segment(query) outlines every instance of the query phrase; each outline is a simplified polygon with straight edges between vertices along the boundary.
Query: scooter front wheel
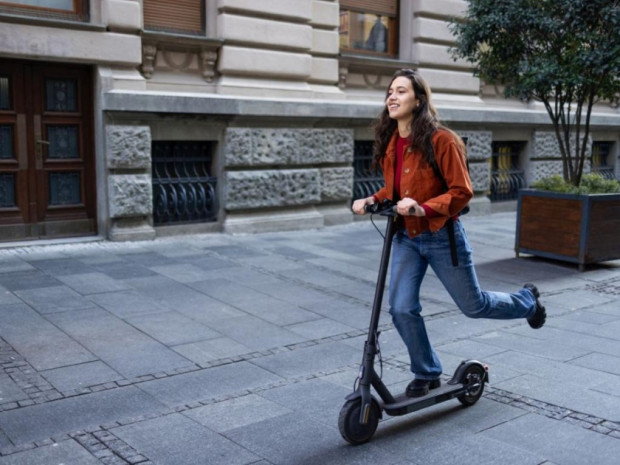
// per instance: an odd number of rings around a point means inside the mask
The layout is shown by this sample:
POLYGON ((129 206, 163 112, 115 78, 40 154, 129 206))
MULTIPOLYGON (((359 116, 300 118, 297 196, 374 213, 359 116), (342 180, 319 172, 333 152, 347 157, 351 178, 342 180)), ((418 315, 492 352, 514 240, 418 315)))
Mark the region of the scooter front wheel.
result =
POLYGON ((468 390, 456 398, 465 406, 470 406, 475 404, 479 400, 483 393, 484 389, 484 384, 486 377, 486 370, 481 366, 476 364, 468 367, 461 379, 460 382, 464 384, 468 390))
POLYGON ((374 434, 378 425, 380 414, 380 409, 376 401, 372 400, 367 424, 360 424, 361 397, 346 401, 340 412, 338 422, 339 429, 342 436, 346 441, 353 445, 359 445, 369 441, 374 434))

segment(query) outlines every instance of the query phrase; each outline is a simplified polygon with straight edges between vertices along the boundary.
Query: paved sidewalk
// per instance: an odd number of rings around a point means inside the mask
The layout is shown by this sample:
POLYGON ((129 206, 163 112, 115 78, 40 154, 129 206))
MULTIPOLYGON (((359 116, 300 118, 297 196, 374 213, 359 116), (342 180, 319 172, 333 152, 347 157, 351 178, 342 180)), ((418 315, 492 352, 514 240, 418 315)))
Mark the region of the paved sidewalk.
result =
MULTIPOLYGON (((514 256, 515 213, 500 213, 485 217, 463 216, 474 251, 479 279, 484 289, 513 291, 529 280, 538 285, 549 314, 546 327, 534 332, 525 321, 474 320, 463 317, 432 273, 424 280, 422 296, 428 331, 449 377, 460 360, 473 357, 490 365, 490 382, 481 401, 469 409, 453 400, 404 417, 384 418, 371 442, 359 447, 349 446, 338 434, 337 415, 355 380, 367 329, 382 240, 369 221, 311 231, 232 236, 220 234, 198 235, 135 243, 96 242, 0 249, 0 465, 51 464, 80 465, 103 464, 387 464, 520 464, 617 464, 620 453, 620 261, 591 267, 581 274, 574 265, 514 256)), ((381 320, 384 381, 394 390, 402 390, 410 380, 407 355, 386 311, 381 320)))

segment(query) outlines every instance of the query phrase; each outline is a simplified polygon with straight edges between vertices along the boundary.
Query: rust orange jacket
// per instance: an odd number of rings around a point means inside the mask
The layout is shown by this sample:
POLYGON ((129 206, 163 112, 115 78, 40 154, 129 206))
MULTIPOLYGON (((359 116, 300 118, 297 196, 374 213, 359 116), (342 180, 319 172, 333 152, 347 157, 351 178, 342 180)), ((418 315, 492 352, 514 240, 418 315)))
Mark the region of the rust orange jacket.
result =
MULTIPOLYGON (((454 134, 444 129, 440 129, 435 132, 432 139, 436 163, 445 180, 448 187, 447 192, 441 180, 436 176, 431 166, 425 161, 421 152, 411 150, 407 147, 403 156, 403 163, 401 168, 400 193, 402 198, 408 197, 417 201, 420 205, 425 204, 440 215, 432 218, 412 216, 405 216, 405 226, 410 237, 417 235, 428 230, 437 231, 443 227, 448 219, 458 214, 467 204, 474 194, 465 159, 459 152, 458 146, 454 134)), ((389 144, 382 162, 382 168, 385 185, 374 195, 381 201, 388 199, 393 200, 396 157, 396 142, 399 134, 396 130, 389 144)))

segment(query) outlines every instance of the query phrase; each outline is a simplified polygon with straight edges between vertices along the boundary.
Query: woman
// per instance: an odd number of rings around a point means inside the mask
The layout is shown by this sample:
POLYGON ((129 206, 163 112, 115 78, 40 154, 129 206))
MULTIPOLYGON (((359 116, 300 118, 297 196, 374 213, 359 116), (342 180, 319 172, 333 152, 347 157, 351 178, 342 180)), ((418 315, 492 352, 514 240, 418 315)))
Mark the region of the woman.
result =
POLYGON ((406 394, 411 397, 419 397, 440 386, 441 363, 430 343, 421 312, 420 287, 429 264, 461 311, 468 317, 503 319, 526 318, 531 327, 536 329, 542 327, 546 318, 546 311, 538 299, 540 293, 532 283, 513 293, 487 292, 480 289, 474 268, 467 236, 457 215, 467 204, 473 193, 466 163, 464 143, 456 134, 439 124, 428 84, 416 71, 405 69, 396 72, 387 90, 385 106, 375 126, 374 164, 382 167, 385 186, 372 196, 356 200, 351 207, 355 214, 364 214, 365 206, 388 199, 396 201, 400 220, 393 242, 389 304, 394 324, 409 352, 414 379, 407 387, 406 394), (451 247, 450 228, 453 228, 453 242, 451 247))

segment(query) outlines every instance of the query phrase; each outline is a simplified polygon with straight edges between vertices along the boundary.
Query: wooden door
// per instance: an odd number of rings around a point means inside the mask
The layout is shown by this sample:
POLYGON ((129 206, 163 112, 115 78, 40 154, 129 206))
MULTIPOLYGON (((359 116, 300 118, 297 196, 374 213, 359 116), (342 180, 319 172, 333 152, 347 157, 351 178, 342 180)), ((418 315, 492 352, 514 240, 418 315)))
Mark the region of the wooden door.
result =
POLYGON ((93 139, 92 82, 91 71, 88 67, 69 65, 56 65, 14 61, 0 61, 0 240, 6 241, 87 235, 96 233, 95 184, 93 139))

